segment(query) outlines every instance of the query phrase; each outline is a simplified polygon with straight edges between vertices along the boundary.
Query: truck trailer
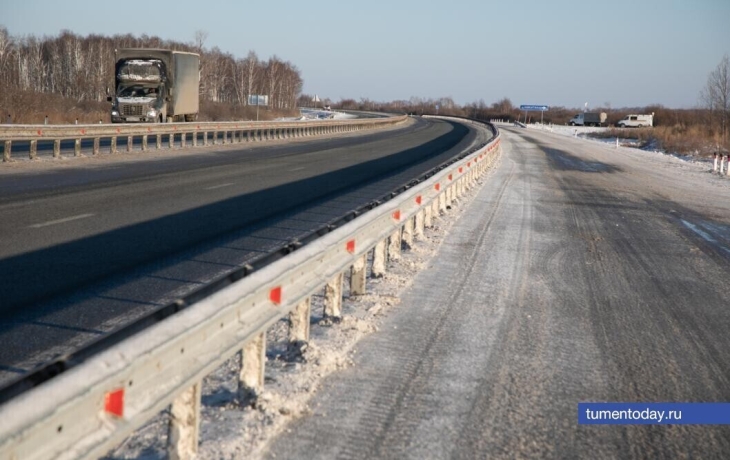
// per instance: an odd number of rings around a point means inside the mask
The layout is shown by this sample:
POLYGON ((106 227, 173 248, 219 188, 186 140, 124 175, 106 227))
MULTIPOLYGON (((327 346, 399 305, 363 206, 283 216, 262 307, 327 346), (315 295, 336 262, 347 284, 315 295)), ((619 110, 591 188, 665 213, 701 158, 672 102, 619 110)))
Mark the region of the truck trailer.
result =
POLYGON ((108 101, 113 103, 111 111, 111 123, 146 122, 170 122, 193 121, 197 119, 199 111, 200 59, 199 54, 161 49, 121 49, 116 54, 114 95, 106 97, 108 101))
POLYGON ((607 114, 603 112, 585 112, 575 115, 569 122, 570 126, 606 126, 607 114))

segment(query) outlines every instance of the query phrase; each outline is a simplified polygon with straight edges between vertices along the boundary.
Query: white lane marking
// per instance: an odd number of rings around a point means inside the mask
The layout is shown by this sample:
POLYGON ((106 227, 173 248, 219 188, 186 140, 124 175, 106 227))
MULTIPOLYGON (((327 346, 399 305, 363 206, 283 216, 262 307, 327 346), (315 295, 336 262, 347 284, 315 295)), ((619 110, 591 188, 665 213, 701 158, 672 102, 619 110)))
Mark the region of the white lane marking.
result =
POLYGON ((81 215, 73 216, 61 219, 46 222, 32 225, 27 228, 40 228, 68 222, 72 221, 86 218, 94 216, 94 214, 83 214, 81 215))
POLYGON ((291 172, 298 171, 306 169, 305 167, 297 167, 299 168, 290 169, 289 171, 291 172))
POLYGON ((220 184, 218 185, 205 188, 205 190, 213 190, 230 186, 235 185, 232 183, 226 183, 224 184, 220 184))

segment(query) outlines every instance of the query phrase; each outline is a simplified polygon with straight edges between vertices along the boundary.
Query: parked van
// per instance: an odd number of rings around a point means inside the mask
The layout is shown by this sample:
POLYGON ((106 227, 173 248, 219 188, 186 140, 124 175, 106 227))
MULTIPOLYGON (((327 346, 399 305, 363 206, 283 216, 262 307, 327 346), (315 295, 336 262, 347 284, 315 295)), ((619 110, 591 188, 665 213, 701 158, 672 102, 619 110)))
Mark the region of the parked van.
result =
POLYGON ((634 114, 630 114, 625 117, 617 122, 617 126, 622 128, 627 127, 653 127, 653 119, 654 113, 648 115, 634 114))

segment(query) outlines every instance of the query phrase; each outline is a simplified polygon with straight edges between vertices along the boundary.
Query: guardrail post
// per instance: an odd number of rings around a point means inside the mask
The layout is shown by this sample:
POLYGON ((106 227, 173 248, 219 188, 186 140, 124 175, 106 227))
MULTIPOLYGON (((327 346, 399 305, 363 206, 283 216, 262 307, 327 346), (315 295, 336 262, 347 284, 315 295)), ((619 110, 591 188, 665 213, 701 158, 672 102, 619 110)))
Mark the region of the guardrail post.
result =
POLYGON ((127 145, 126 149, 127 153, 128 153, 132 152, 133 148, 133 136, 127 136, 127 145))
POLYGON ((386 240, 382 240, 377 243, 374 249, 373 255, 373 259, 371 273, 372 277, 379 278, 385 275, 386 269, 386 240))
POLYGON ((717 172, 718 168, 718 155, 716 152, 714 155, 714 161, 713 172, 717 172))
POLYGON ((37 159, 37 140, 31 140, 30 142, 29 153, 29 157, 32 161, 33 160, 37 159))
POLYGON ((351 269, 350 292, 351 295, 366 295, 367 254, 365 254, 356 259, 351 269))
POLYGON ((441 193, 440 193, 438 197, 438 213, 443 214, 446 212, 446 206, 447 208, 446 201, 446 193, 445 191, 441 193))
POLYGON ((241 368, 239 376, 238 389, 238 397, 241 404, 255 400, 262 390, 264 385, 264 379, 266 340, 265 332, 262 332, 245 344, 241 353, 241 368))
POLYGON ((12 140, 6 140, 4 143, 3 162, 9 162, 11 159, 12 140))
POLYGON ((433 222, 434 204, 437 202, 434 200, 425 207, 424 212, 424 227, 429 228, 433 227, 433 222))
POLYGON ((408 249, 410 249, 413 247, 414 237, 414 218, 412 217, 407 219, 404 223, 403 229, 402 240, 408 249))
POLYGON ((186 460, 194 458, 198 450, 201 398, 201 383, 199 382, 192 386, 177 397, 173 402, 170 409, 170 420, 168 428, 168 443, 167 448, 168 458, 172 460, 186 460))
POLYGON ((60 139, 56 139, 54 140, 53 149, 53 158, 60 158, 60 143, 61 143, 60 139))
POLYGON ((187 133, 181 133, 181 148, 186 148, 187 140, 187 133))
POLYGON ((168 139, 168 148, 170 149, 174 149, 175 135, 174 133, 170 133, 168 139))
POLYGON ((727 176, 730 176, 730 153, 727 157, 727 161, 728 165, 726 173, 727 176))
POLYGON ((142 136, 142 151, 144 152, 148 150, 148 134, 147 136, 146 134, 142 136))
POLYGON ((395 261, 400 260, 401 256, 401 246, 402 242, 401 235, 401 228, 399 228, 389 237, 388 250, 388 257, 390 261, 395 261))
POLYGON ((308 297, 301 301, 289 315, 289 320, 288 351, 294 351, 301 352, 303 345, 309 342, 311 310, 311 297, 308 297))
POLYGON ((197 147, 198 145, 198 132, 196 129, 196 131, 192 133, 192 145, 193 147, 197 147))
POLYGON ((425 210, 421 209, 416 213, 415 220, 415 239, 421 241, 425 239, 424 230, 424 226, 425 210))
POLYGON ((100 151, 100 139, 99 137, 95 137, 93 141, 93 149, 92 153, 94 156, 99 155, 100 151))
POLYGON ((324 318, 341 319, 342 313, 342 298, 343 274, 339 273, 325 285, 324 312, 324 318))
POLYGON ((81 139, 75 139, 74 153, 74 157, 75 155, 77 157, 81 155, 81 139))
POLYGON ((724 173, 724 156, 722 155, 720 155, 720 175, 723 175, 724 173))

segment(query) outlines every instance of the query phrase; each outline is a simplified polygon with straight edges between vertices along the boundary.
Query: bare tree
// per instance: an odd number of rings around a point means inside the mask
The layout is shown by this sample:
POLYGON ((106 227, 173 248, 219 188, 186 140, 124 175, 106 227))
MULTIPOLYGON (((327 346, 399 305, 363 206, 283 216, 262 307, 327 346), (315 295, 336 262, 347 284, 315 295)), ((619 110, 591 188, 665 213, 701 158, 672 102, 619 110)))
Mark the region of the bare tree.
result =
POLYGON ((714 71, 709 74, 706 85, 701 94, 701 98, 704 103, 710 110, 720 125, 720 134, 724 142, 727 139, 730 128, 730 61, 726 53, 714 71))

